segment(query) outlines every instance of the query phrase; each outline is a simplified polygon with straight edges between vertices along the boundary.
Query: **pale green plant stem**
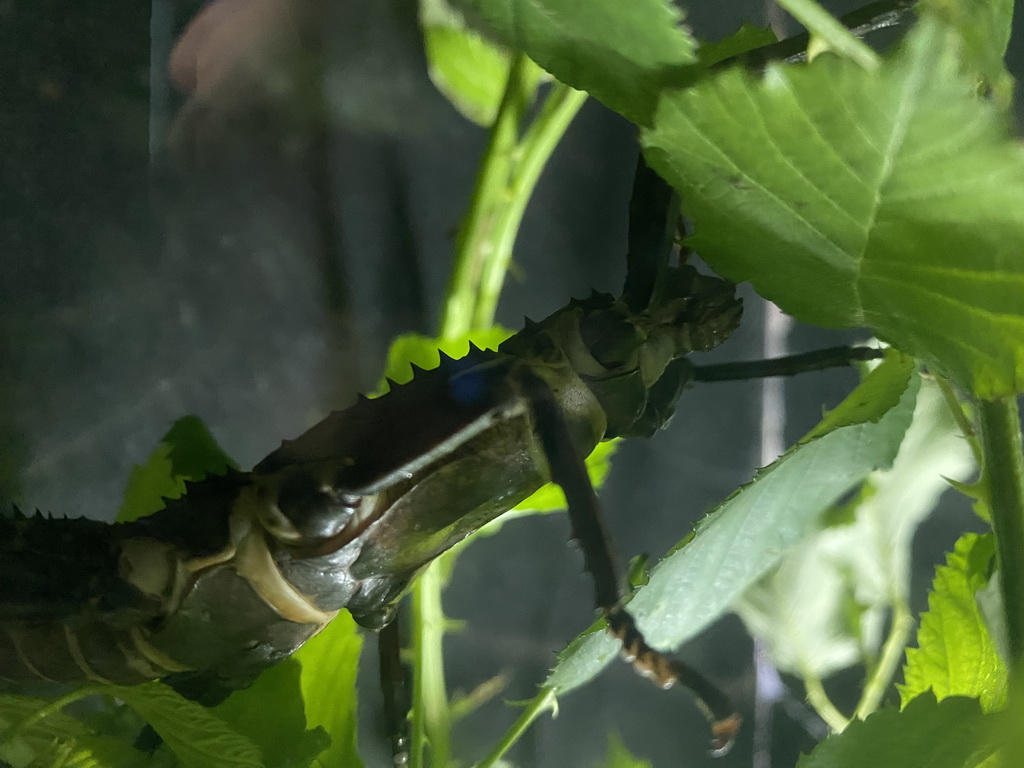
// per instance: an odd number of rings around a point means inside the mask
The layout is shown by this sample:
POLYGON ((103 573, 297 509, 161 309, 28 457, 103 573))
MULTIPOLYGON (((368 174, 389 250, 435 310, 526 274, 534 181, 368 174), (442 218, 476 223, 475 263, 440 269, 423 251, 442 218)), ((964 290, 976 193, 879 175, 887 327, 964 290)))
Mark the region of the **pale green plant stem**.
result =
POLYGON ((556 706, 556 696, 553 690, 545 687, 535 698, 531 700, 515 723, 509 728, 495 747, 475 768, 492 768, 538 717, 546 711, 554 710, 556 706))
POLYGON ((484 262, 476 311, 472 321, 475 328, 484 328, 492 325, 502 286, 510 264, 515 240, 527 206, 542 172, 553 151, 587 98, 586 93, 556 82, 549 93, 541 110, 527 131, 519 145, 516 164, 493 228, 493 254, 484 262))
POLYGON ((1008 397, 998 400, 980 401, 978 411, 980 420, 984 466, 983 477, 989 500, 1001 577, 1000 581, 1012 664, 1016 666, 1024 660, 1024 468, 1018 406, 1015 398, 1008 397))
POLYGON ((890 688, 893 679, 903 658, 905 649, 915 625, 913 615, 905 598, 901 595, 892 597, 892 614, 891 627, 878 660, 866 679, 863 692, 854 713, 854 718, 863 719, 878 709, 883 698, 890 688))
POLYGON ((821 680, 817 673, 811 669, 805 669, 801 671, 803 679, 807 701, 833 732, 840 733, 847 727, 849 721, 835 706, 825 690, 821 680))
POLYGON ((811 49, 816 43, 823 44, 830 50, 855 62, 867 71, 875 71, 880 65, 881 59, 872 49, 850 32, 850 30, 813 0, 778 0, 778 4, 788 12, 807 29, 811 36, 811 49))
MULTIPOLYGON (((587 95, 555 82, 537 116, 521 140, 519 131, 537 79, 528 73, 528 62, 522 54, 516 54, 511 63, 507 85, 485 150, 469 210, 459 232, 453 272, 440 329, 442 338, 452 338, 493 325, 495 310, 523 214, 542 171, 553 150, 584 101, 587 95)), ((440 598, 456 555, 455 549, 431 563, 413 586, 412 652, 414 673, 410 768, 447 768, 451 760, 450 730, 452 721, 444 675, 443 638, 448 625, 440 598)))
POLYGON ((410 765, 414 768, 425 765, 445 768, 450 760, 450 741, 451 719, 444 673, 443 639, 445 632, 445 619, 441 598, 446 579, 439 563, 435 562, 426 568, 412 590, 413 634, 413 702, 412 711, 410 765), (424 761, 429 753, 429 762, 424 761))
POLYGON ((481 280, 487 262, 494 257, 494 230, 519 151, 520 128, 531 99, 534 80, 524 76, 528 63, 523 53, 513 55, 506 86, 483 156, 468 210, 457 235, 453 269, 447 292, 444 312, 440 325, 440 335, 444 338, 458 337, 481 325, 476 324, 481 280))

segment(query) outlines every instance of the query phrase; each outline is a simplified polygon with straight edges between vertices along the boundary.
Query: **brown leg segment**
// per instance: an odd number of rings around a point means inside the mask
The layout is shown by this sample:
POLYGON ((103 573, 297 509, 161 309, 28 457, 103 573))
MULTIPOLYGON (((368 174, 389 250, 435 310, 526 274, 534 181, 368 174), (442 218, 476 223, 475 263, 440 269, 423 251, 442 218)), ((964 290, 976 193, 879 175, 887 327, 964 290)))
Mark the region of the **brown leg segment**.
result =
POLYGON ((576 451, 558 405, 546 382, 524 366, 518 377, 531 403, 536 428, 549 463, 552 480, 562 488, 565 494, 574 537, 581 543, 586 568, 594 580, 595 602, 608 618, 608 631, 622 641, 622 655, 641 674, 667 690, 678 682, 692 691, 710 723, 713 737, 711 754, 722 755, 729 750, 742 721, 725 694, 712 683, 687 665, 669 659, 648 645, 629 614, 621 605, 624 591, 602 517, 598 498, 591 484, 583 461, 576 451))

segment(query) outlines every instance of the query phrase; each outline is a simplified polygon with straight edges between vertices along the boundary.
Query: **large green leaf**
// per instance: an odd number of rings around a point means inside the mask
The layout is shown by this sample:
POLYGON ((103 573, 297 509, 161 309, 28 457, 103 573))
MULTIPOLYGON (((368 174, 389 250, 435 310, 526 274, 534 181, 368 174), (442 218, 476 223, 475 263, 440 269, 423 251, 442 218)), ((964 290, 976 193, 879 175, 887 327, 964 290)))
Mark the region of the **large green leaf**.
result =
POLYGON ((510 47, 521 50, 558 79, 593 96, 638 124, 649 124, 661 89, 679 77, 694 60, 694 41, 682 25, 680 12, 669 0, 587 0, 460 0, 457 4, 474 12, 510 47))
POLYGON ((976 593, 987 584, 995 549, 992 535, 964 534, 947 560, 947 565, 938 568, 929 601, 929 611, 921 617, 917 648, 908 649, 904 674, 905 682, 899 688, 904 705, 929 689, 940 699, 950 696, 967 696, 978 698, 985 711, 996 711, 1006 703, 1007 669, 984 622, 976 600, 976 593))
POLYGON ((921 358, 983 398, 1024 391, 1024 152, 1006 137, 1005 120, 993 106, 976 97, 975 83, 960 74, 959 37, 930 15, 924 17, 899 53, 872 73, 832 56, 822 56, 806 67, 774 65, 761 77, 731 69, 688 90, 663 95, 653 129, 642 133, 648 159, 683 195, 685 208, 696 224, 692 245, 717 271, 737 281, 750 279, 759 292, 802 320, 830 327, 870 326, 878 336, 921 358))
POLYGON ((845 731, 824 741, 808 756, 799 761, 798 768, 951 768, 965 768, 976 765, 994 751, 996 738, 993 718, 982 713, 976 700, 954 696, 937 703, 932 694, 923 694, 901 711, 890 708, 878 711, 863 721, 854 720, 845 731))
MULTIPOLYGON (((919 384, 918 376, 913 377, 895 406, 872 413, 863 408, 863 399, 857 389, 835 410, 841 414, 835 423, 847 423, 841 413, 857 410, 861 420, 803 442, 767 468, 759 471, 755 479, 720 505, 697 526, 695 534, 658 564, 646 585, 638 589, 628 608, 652 646, 671 650, 692 637, 724 613, 741 594, 779 562, 782 556, 817 526, 820 516, 873 470, 890 466, 911 420, 919 384)), ((545 685, 562 694, 589 680, 616 656, 618 645, 606 632, 594 631, 580 637, 563 653, 545 685)), ((863 386, 874 388, 873 376, 899 382, 886 369, 897 365, 909 374, 908 361, 894 356, 873 372, 863 386)))

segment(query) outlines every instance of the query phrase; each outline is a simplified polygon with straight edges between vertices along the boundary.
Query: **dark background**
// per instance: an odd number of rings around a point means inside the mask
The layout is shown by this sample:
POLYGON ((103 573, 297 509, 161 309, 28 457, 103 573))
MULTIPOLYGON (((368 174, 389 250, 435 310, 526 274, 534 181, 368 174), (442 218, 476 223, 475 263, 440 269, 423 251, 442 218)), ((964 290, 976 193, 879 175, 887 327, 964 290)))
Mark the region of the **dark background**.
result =
MULTIPOLYGON (((130 468, 147 457, 173 419, 190 412, 203 418, 228 452, 245 467, 377 381, 388 342, 396 333, 435 329, 449 269, 453 235, 466 205, 485 136, 438 95, 427 76, 412 2, 393 0, 340 1, 300 34, 313 52, 309 59, 280 61, 284 85, 242 73, 209 99, 182 104, 165 75, 167 55, 197 3, 51 0, 0 0, 0 500, 61 514, 113 519, 130 468)), ((448 641, 450 685, 465 692, 496 673, 509 676, 505 700, 529 699, 564 644, 593 620, 590 587, 561 515, 510 522, 499 536, 479 541, 463 555, 445 600, 449 615, 468 624, 448 641)), ((616 292, 623 278, 626 210, 636 153, 631 125, 591 101, 556 152, 526 216, 498 319, 516 329, 524 313, 538 319, 592 288, 616 292)), ((602 496, 621 559, 641 552, 657 558, 689 531, 693 521, 749 477, 758 463, 759 384, 700 386, 685 395, 671 430, 621 448, 602 496)), ((705 723, 684 694, 662 695, 623 665, 615 665, 590 686, 563 699, 558 719, 542 718, 510 756, 520 766, 592 766, 602 763, 608 731, 619 730, 631 750, 660 766, 709 764, 705 723)), ((729 617, 680 652, 728 689, 749 719, 753 701, 752 646, 736 619, 729 617)), ((853 385, 852 372, 806 376, 788 385, 787 440, 797 438, 853 385)), ((949 502, 918 534, 917 608, 933 565, 970 519, 963 503, 949 502)), ((456 753, 467 763, 480 758, 517 714, 498 698, 456 729, 456 753)), ((764 24, 762 2, 692 2, 688 20, 700 38, 719 39, 747 20, 764 24)), ((371 640, 363 677, 362 746, 370 763, 384 760, 371 640)), ((748 291, 744 328, 709 360, 731 360, 761 356, 763 306, 748 291)), ((812 743, 795 719, 775 716, 773 763, 788 767, 812 743)), ((840 343, 851 337, 799 326, 788 342, 795 351, 840 343)), ((730 756, 714 764, 724 767, 752 764, 751 727, 730 756)), ((856 699, 852 673, 833 687, 840 704, 856 699)))

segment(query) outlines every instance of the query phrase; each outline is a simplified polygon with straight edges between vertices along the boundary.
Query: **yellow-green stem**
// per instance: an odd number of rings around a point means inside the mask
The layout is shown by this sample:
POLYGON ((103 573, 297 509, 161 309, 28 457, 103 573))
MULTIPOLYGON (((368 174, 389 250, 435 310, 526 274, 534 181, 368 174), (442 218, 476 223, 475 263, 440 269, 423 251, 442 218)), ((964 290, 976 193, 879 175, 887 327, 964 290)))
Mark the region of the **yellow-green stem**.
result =
POLYGON ((970 448, 976 465, 980 471, 982 464, 982 455, 981 448, 977 433, 972 423, 959 400, 950 382, 942 376, 935 376, 934 378, 953 418, 970 448))
POLYGON ((555 83, 541 110, 520 143, 516 166, 504 194, 504 200, 493 226, 491 258, 486 260, 481 277, 476 311, 473 318, 474 327, 483 328, 492 324, 505 276, 508 270, 516 238, 527 206, 542 172, 559 141, 587 98, 587 94, 560 83, 555 83))
POLYGON ((493 233, 515 164, 518 151, 521 125, 533 91, 532 81, 524 76, 528 61, 522 53, 513 54, 504 94, 484 152, 469 207, 456 238, 456 253, 443 316, 440 325, 440 336, 450 338, 464 334, 477 327, 488 327, 491 323, 475 326, 481 279, 486 264, 493 256, 493 233))
MULTIPOLYGON (((520 127, 536 81, 527 73, 528 63, 522 54, 514 55, 505 91, 483 158, 470 206, 459 232, 453 273, 440 326, 440 336, 450 338, 493 326, 494 314, 523 213, 549 156, 587 96, 556 82, 533 124, 520 141, 520 127)), ((451 757, 450 737, 451 717, 444 676, 443 639, 448 620, 444 616, 441 595, 456 554, 453 550, 430 563, 413 588, 412 652, 414 664, 413 708, 410 759, 410 768, 448 768, 451 757)))
POLYGON ((848 726, 849 720, 835 706, 825 690, 821 680, 816 671, 808 668, 801 671, 804 683, 807 700, 813 709, 833 732, 840 733, 848 726))
POLYGON ((441 601, 445 580, 445 570, 434 563, 423 572, 413 591, 413 665, 415 672, 413 682, 413 701, 410 762, 413 767, 427 765, 443 768, 448 765, 450 758, 450 731, 451 723, 444 672, 443 641, 446 621, 441 601), (429 762, 424 762, 424 754, 429 754, 429 762))
POLYGON ((527 729, 537 717, 546 711, 556 709, 556 695, 550 688, 544 688, 527 706, 521 715, 507 731, 489 755, 474 768, 492 768, 527 729))
POLYGON ((880 65, 881 59, 869 46, 855 36, 852 32, 814 0, 778 0, 779 4, 807 29, 811 36, 813 46, 815 41, 821 41, 829 50, 852 60, 868 71, 875 71, 880 65))
POLYGON ((893 601, 893 616, 890 630, 877 663, 871 671, 865 683, 863 692, 854 714, 856 718, 863 719, 878 709, 884 696, 889 689, 904 654, 905 648, 916 623, 904 597, 895 597, 893 601))

